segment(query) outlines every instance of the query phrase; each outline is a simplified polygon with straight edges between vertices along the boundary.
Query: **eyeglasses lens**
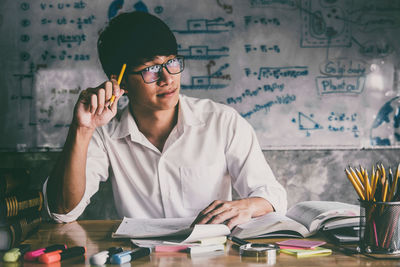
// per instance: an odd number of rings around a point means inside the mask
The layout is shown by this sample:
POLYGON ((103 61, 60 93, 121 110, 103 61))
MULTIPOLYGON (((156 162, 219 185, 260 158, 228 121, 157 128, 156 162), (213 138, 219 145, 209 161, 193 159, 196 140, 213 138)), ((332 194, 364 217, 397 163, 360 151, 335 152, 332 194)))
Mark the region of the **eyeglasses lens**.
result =
POLYGON ((179 57, 172 59, 162 65, 156 65, 149 67, 142 71, 142 76, 145 82, 148 83, 154 82, 160 79, 162 68, 164 66, 170 74, 177 74, 183 71, 184 65, 183 60, 184 59, 179 57))

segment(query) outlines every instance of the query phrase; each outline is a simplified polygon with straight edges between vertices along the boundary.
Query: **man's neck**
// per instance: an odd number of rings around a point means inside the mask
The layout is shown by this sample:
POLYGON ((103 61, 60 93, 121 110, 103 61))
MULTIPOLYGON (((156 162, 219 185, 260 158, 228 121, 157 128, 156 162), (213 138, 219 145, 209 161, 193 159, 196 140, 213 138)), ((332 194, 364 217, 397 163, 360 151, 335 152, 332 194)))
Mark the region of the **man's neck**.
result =
POLYGON ((177 122, 178 116, 179 105, 178 103, 174 109, 153 111, 145 110, 138 108, 133 108, 131 105, 130 110, 135 120, 139 130, 144 134, 149 141, 160 150, 161 152, 167 139, 172 130, 175 126, 177 122))

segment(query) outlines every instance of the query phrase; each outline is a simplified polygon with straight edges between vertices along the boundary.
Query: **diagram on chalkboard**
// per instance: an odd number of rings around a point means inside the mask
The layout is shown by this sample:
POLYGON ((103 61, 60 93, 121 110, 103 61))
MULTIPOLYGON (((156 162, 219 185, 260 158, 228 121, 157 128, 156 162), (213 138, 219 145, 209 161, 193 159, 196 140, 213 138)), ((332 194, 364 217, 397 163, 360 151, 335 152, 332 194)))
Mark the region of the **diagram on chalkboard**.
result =
POLYGON ((189 90, 204 89, 209 90, 222 89, 228 86, 229 84, 225 82, 215 82, 215 80, 230 80, 231 78, 229 74, 223 74, 223 71, 229 67, 229 64, 227 63, 221 66, 215 71, 211 71, 212 67, 216 65, 216 64, 212 59, 207 65, 207 69, 208 75, 200 76, 192 76, 190 85, 181 84, 181 88, 185 90, 189 90))
POLYGON ((351 45, 351 29, 349 23, 350 20, 345 10, 351 10, 352 1, 346 0, 329 1, 329 0, 314 1, 310 0, 301 0, 301 7, 302 26, 301 37, 301 47, 339 47, 337 46, 348 47, 351 45))
POLYGON ((184 56, 186 58, 184 59, 205 60, 218 59, 222 57, 226 57, 229 56, 228 51, 229 53, 229 48, 225 46, 219 48, 213 49, 208 47, 210 46, 206 45, 194 45, 192 46, 187 47, 189 48, 184 49, 180 47, 178 48, 178 52, 179 54, 184 56))
POLYGON ((182 34, 197 34, 201 33, 212 34, 220 33, 229 31, 230 29, 235 27, 235 25, 233 21, 229 21, 225 22, 225 18, 219 17, 218 18, 210 20, 206 19, 195 19, 187 20, 186 24, 187 28, 182 30, 172 30, 175 32, 182 34))
POLYGON ((389 146, 394 144, 400 142, 400 97, 398 96, 393 98, 384 104, 379 111, 375 119, 371 128, 370 135, 371 145, 378 146, 389 146))
POLYGON ((296 123, 297 122, 298 124, 298 129, 302 131, 306 131, 306 136, 310 136, 310 132, 308 131, 315 130, 319 130, 324 128, 311 117, 313 117, 313 113, 308 116, 301 112, 298 112, 298 118, 296 122, 296 119, 294 118, 293 117, 292 122, 296 123))

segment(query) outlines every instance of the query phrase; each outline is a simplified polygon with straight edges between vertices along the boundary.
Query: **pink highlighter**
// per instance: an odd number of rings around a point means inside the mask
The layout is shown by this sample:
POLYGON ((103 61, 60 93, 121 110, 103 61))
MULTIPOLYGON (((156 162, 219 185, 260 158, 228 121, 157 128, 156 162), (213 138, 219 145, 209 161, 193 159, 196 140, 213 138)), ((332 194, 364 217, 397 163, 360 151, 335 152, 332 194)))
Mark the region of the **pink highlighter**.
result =
POLYGON ((56 244, 47 247, 27 252, 24 255, 24 260, 29 261, 36 261, 41 254, 42 256, 42 254, 54 251, 61 250, 63 251, 67 249, 67 245, 56 244))

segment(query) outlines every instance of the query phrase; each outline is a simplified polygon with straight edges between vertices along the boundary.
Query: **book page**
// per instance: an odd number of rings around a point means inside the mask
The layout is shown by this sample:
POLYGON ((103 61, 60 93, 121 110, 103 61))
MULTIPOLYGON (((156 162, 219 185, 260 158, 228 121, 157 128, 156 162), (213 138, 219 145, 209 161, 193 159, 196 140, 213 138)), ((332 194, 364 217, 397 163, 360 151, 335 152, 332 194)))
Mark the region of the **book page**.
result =
POLYGON ((313 233, 317 231, 323 222, 331 218, 340 217, 352 217, 359 216, 359 206, 345 203, 338 202, 322 201, 304 201, 306 202, 301 202, 295 205, 289 209, 286 215, 290 218, 302 224, 307 227, 310 232, 313 233))
POLYGON ((113 235, 113 237, 122 237, 141 238, 158 237, 176 235, 188 235, 191 231, 190 226, 195 218, 174 218, 152 219, 136 219, 124 217, 123 221, 122 221, 117 230, 113 235))
POLYGON ((239 225, 234 228, 231 235, 240 238, 252 238, 272 236, 293 236, 293 233, 296 232, 298 237, 305 237, 309 235, 308 229, 303 225, 288 217, 276 212, 272 212, 265 215, 252 219, 248 222, 244 224, 239 225))

